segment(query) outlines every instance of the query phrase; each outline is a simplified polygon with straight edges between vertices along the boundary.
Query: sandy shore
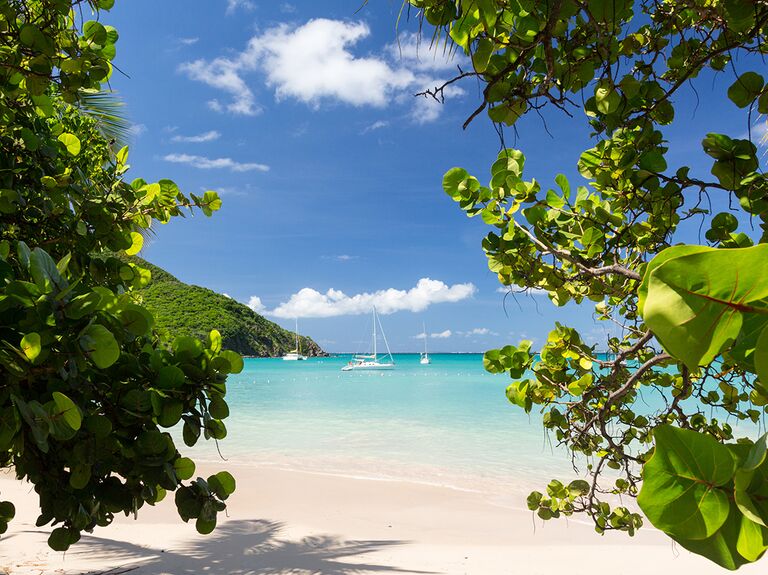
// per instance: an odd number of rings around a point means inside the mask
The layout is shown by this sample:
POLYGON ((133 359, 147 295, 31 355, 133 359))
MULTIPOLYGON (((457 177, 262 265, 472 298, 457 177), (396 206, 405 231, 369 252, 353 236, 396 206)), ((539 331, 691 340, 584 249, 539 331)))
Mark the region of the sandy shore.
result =
MULTIPOLYGON (((66 554, 54 553, 44 544, 50 529, 35 529, 36 497, 28 486, 7 478, 0 479, 0 499, 11 499, 17 506, 17 516, 8 533, 0 539, 0 574, 46 574, 71 575, 87 573, 200 575, 314 574, 357 575, 378 573, 501 574, 562 574, 572 575, 669 573, 702 575, 726 572, 676 546, 659 533, 647 528, 633 539, 617 533, 600 537, 587 525, 572 521, 541 523, 528 512, 496 506, 481 494, 412 483, 366 480, 257 467, 225 466, 237 476, 238 491, 230 500, 229 515, 209 537, 196 535, 193 524, 183 524, 176 515, 171 498, 156 508, 143 508, 137 521, 123 516, 110 527, 86 536, 66 554)), ((758 565, 741 569, 744 573, 757 573, 758 565)))

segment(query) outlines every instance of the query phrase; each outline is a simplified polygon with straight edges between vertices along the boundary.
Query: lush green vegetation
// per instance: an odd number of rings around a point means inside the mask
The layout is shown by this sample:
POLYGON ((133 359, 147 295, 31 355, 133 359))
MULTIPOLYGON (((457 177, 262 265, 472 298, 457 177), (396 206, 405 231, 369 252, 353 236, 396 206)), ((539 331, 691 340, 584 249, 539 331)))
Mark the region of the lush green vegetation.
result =
MULTIPOLYGON (((223 348, 248 356, 271 357, 280 356, 295 348, 295 335, 261 316, 239 302, 205 288, 182 283, 169 273, 138 258, 130 258, 140 266, 152 271, 152 279, 150 283, 136 292, 143 300, 145 306, 154 315, 156 328, 169 334, 192 336, 204 341, 211 330, 215 328, 221 333, 223 348)), ((322 349, 310 338, 302 336, 299 339, 301 352, 310 356, 323 355, 322 349)))
MULTIPOLYGON (((133 514, 173 492, 181 519, 195 520, 199 532, 210 533, 236 484, 226 471, 194 480, 195 464, 182 456, 167 429, 183 422, 184 443, 191 446, 200 438, 223 440, 228 409, 225 400, 227 374, 240 372, 244 364, 237 352, 222 350, 222 335, 212 330, 204 343, 193 337, 160 338, 154 329, 155 319, 135 294, 151 280, 149 270, 110 256, 106 252, 138 253, 143 241, 142 230, 180 215, 184 209, 198 209, 209 216, 222 205, 215 191, 186 197, 170 179, 149 184, 141 179, 126 181, 128 148, 118 146, 122 124, 99 91, 110 76, 119 33, 102 20, 115 0, 15 0, 0 2, 0 282, 0 468, 13 468, 17 477, 32 483, 41 503, 37 526, 54 525, 48 545, 62 551, 79 540, 81 531, 109 525, 117 513, 133 514)), ((0 502, 0 535, 16 512, 11 502, 0 502)))
POLYGON ((582 115, 594 136, 576 164, 588 186, 574 185, 560 174, 551 190, 524 176, 525 158, 521 151, 504 149, 493 162, 488 185, 458 167, 445 174, 444 189, 469 216, 480 216, 492 229, 482 243, 491 269, 509 289, 545 289, 556 306, 593 301, 596 317, 621 326, 621 335, 607 342, 616 359, 600 358, 575 329, 557 324, 536 359, 529 341, 486 352, 486 369, 512 376, 507 399, 526 410, 541 409, 545 427, 586 465, 591 480, 552 481, 544 492, 532 492, 527 503, 544 520, 580 512, 590 514, 599 533, 613 529, 634 533, 644 519, 616 500, 635 496, 646 518, 686 548, 732 570, 761 557, 768 548, 768 463, 765 437, 754 443, 768 400, 768 179, 760 169, 755 144, 741 136, 757 113, 768 114, 768 92, 763 75, 750 69, 764 69, 768 28, 768 3, 747 0, 410 0, 438 42, 447 37, 471 59, 471 64, 454 79, 425 94, 440 99, 445 87, 467 78, 482 84, 482 99, 464 126, 484 112, 500 127, 514 125, 520 117, 550 110, 582 115), (731 134, 707 133, 707 110, 699 111, 702 141, 698 159, 711 165, 710 174, 693 172, 690 165, 669 166, 663 128, 675 122, 677 94, 690 88, 708 92, 726 82, 721 97, 744 111, 744 123, 731 134), (693 219, 705 230, 706 245, 676 245, 680 223, 693 219), (644 396, 661 398, 663 407, 650 414, 644 396), (732 421, 753 432, 736 437, 732 421))

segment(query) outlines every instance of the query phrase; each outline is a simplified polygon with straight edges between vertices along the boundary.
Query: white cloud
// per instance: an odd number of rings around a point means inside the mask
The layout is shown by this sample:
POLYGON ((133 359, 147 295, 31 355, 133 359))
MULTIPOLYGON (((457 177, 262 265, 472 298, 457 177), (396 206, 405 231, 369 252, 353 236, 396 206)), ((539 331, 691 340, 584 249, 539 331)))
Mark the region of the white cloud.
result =
POLYGON ((282 303, 268 314, 282 318, 305 317, 332 317, 346 315, 356 315, 368 313, 374 305, 380 314, 389 314, 401 311, 421 312, 432 304, 462 301, 472 296, 477 289, 471 283, 448 285, 441 281, 423 278, 417 282, 416 286, 406 291, 391 288, 370 293, 363 293, 350 296, 339 290, 329 289, 325 294, 311 288, 304 288, 291 296, 287 302, 282 303))
POLYGON ((266 172, 270 169, 268 165, 257 163, 242 163, 235 161, 230 158, 218 158, 214 159, 200 156, 185 154, 167 154, 163 159, 168 162, 186 164, 201 169, 228 169, 235 172, 259 171, 266 172))
POLYGON ((486 328, 476 328, 466 333, 468 336, 475 335, 488 335, 492 333, 490 329, 486 328))
POLYGON ((228 294, 227 293, 223 293, 222 295, 227 298, 232 299, 232 297, 228 294))
POLYGON ((250 11, 255 8, 255 4, 250 0, 227 0, 226 14, 230 15, 239 9, 243 8, 242 9, 250 11))
POLYGON ((183 37, 178 39, 178 42, 182 45, 183 45, 187 46, 196 44, 199 40, 199 38, 197 37, 187 37, 185 38, 183 37))
POLYGON ((343 262, 347 262, 359 259, 359 256, 346 254, 342 254, 340 255, 326 256, 322 256, 322 259, 343 262))
POLYGON ((266 75, 267 85, 274 88, 278 99, 291 98, 317 106, 324 98, 357 106, 371 105, 377 107, 384 107, 389 103, 394 91, 404 89, 413 83, 414 75, 405 68, 395 69, 382 59, 374 57, 356 57, 349 49, 371 34, 369 27, 364 22, 347 22, 323 19, 315 19, 296 29, 283 25, 266 32, 263 36, 251 39, 242 59, 261 66, 266 75))
POLYGON ((296 6, 286 2, 287 3, 283 3, 280 7, 280 11, 283 13, 288 14, 292 14, 296 12, 297 10, 296 6))
POLYGON ((258 296, 253 296, 248 300, 247 306, 253 311, 260 314, 265 312, 266 308, 258 296))
MULTIPOLYGON (((244 50, 234 56, 188 62, 181 65, 179 69, 193 79, 229 94, 232 98, 227 104, 213 98, 207 105, 215 111, 246 115, 254 115, 260 112, 254 92, 244 78, 253 72, 262 74, 266 85, 273 90, 276 100, 294 99, 316 108, 326 102, 382 108, 395 104, 412 106, 411 119, 419 124, 434 121, 442 111, 442 104, 432 99, 413 99, 413 93, 443 84, 438 75, 453 76, 456 64, 453 54, 439 47, 419 44, 416 36, 408 35, 397 45, 388 46, 379 53, 360 55, 357 46, 372 33, 367 23, 325 19, 314 19, 299 27, 281 24, 251 38, 244 50)), ((449 98, 463 94, 465 90, 453 85, 445 88, 444 95, 449 98)))
POLYGON ((445 330, 445 331, 438 333, 434 333, 430 334, 431 339, 432 338, 445 339, 449 338, 453 335, 452 334, 451 330, 445 330))
POLYGON ((422 340, 427 338, 427 334, 425 332, 421 332, 423 333, 420 333, 413 337, 416 339, 421 340, 422 340))
POLYGON ((217 131, 214 130, 196 135, 190 136, 177 135, 171 138, 172 142, 189 143, 201 143, 213 141, 219 139, 222 135, 217 131))
POLYGON ((364 134, 384 128, 390 125, 389 121, 379 120, 367 126, 363 129, 361 133, 364 134))
POLYGON ((228 111, 234 114, 252 116, 261 113, 261 107, 256 104, 255 97, 253 93, 240 75, 240 66, 237 61, 233 61, 225 58, 217 58, 209 62, 201 59, 181 64, 179 70, 185 73, 192 79, 228 93, 232 96, 232 101, 225 106, 215 99, 208 102, 208 106, 213 110, 219 112, 228 111))

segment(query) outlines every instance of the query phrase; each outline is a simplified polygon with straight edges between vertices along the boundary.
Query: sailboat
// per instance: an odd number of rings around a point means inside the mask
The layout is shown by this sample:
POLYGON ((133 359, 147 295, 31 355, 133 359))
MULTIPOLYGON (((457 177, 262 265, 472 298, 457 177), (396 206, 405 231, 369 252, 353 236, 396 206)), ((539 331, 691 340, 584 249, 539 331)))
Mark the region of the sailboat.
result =
POLYGON ((349 363, 342 368, 342 371, 365 370, 385 370, 394 369, 395 365, 394 360, 391 353, 382 327, 377 315, 375 306, 373 312, 372 349, 372 354, 368 355, 355 355, 349 363), (381 332, 383 340, 387 349, 388 361, 379 361, 377 350, 377 324, 381 332))
POLYGON ((295 332, 295 349, 285 354, 282 358, 285 361, 290 361, 307 360, 307 356, 301 354, 300 348, 300 344, 298 332, 298 318, 294 318, 296 319, 295 332))
POLYGON ((426 331, 425 324, 423 324, 424 346, 424 351, 420 355, 420 365, 427 365, 431 364, 431 360, 427 352, 427 335, 426 331))

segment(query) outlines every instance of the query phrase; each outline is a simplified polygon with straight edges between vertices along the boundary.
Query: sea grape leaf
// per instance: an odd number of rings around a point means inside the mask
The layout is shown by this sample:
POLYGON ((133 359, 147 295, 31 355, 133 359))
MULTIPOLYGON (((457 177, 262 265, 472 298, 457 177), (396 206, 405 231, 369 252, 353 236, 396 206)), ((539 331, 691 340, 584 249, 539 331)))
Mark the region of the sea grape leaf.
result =
POLYGON ((98 324, 92 324, 84 329, 80 334, 79 341, 81 347, 99 369, 106 369, 116 362, 120 355, 120 349, 112 333, 106 328, 98 324))
MULTIPOLYGON (((670 257, 665 263, 651 270, 643 313, 646 323, 667 351, 684 362, 689 369, 695 369, 700 365, 709 363, 724 349, 736 340, 743 322, 742 313, 756 313, 760 310, 748 304, 768 297, 768 282, 764 281, 768 256, 768 243, 752 247, 737 249, 712 249, 679 257, 670 257)), ((677 250, 675 246, 665 251, 677 250)))
POLYGON ((638 499, 638 504, 653 525, 677 540, 702 540, 710 537, 722 527, 729 515, 730 503, 727 493, 722 489, 733 477, 737 464, 728 448, 711 437, 697 432, 663 425, 654 430, 655 448, 653 455, 643 468, 643 483, 638 499))
POLYGON ((651 260, 648 264, 640 286, 638 289, 638 311, 643 316, 644 307, 647 296, 650 277, 652 271, 668 261, 672 259, 686 255, 708 251, 710 248, 700 245, 680 245, 662 251, 651 260))
POLYGON ((67 396, 59 392, 52 392, 53 400, 56 406, 56 413, 60 415, 69 427, 74 430, 79 430, 82 422, 82 416, 80 410, 74 402, 67 396))
POLYGON ((754 359, 756 372, 758 376, 759 382, 762 388, 768 390, 768 323, 758 339, 754 353, 754 359))
POLYGON ((736 507, 732 505, 729 515, 720 528, 711 536, 705 539, 695 540, 679 538, 674 538, 681 546, 692 552, 705 557, 727 569, 734 570, 749 562, 737 549, 737 545, 742 529, 742 523, 747 519, 741 515, 736 507))
POLYGON ((41 339, 38 333, 32 332, 24 336, 21 341, 20 346, 25 355, 30 362, 34 361, 40 354, 41 350, 41 339))

